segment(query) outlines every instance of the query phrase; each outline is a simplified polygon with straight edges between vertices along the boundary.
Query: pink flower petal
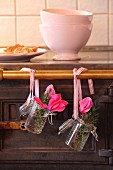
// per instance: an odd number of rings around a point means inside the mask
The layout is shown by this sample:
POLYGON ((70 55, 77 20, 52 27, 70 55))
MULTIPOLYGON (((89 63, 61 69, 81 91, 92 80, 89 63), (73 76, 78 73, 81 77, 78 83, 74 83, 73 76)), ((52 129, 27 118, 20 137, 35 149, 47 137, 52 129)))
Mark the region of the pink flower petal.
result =
POLYGON ((53 94, 48 104, 48 109, 53 112, 58 111, 56 112, 60 112, 64 110, 68 103, 69 102, 67 102, 63 100, 61 100, 61 95, 59 94, 55 94, 54 96, 53 94))
POLYGON ((56 103, 61 100, 61 95, 59 94, 54 94, 56 95, 52 95, 50 100, 49 101, 48 105, 52 105, 52 104, 56 103))
POLYGON ((48 86, 47 85, 46 92, 45 90, 44 94, 48 94, 49 98, 51 98, 51 96, 55 94, 54 86, 52 84, 48 86))
POLYGON ((80 107, 79 109, 82 114, 83 112, 83 114, 88 112, 92 107, 93 103, 91 98, 89 97, 87 97, 79 101, 80 107))

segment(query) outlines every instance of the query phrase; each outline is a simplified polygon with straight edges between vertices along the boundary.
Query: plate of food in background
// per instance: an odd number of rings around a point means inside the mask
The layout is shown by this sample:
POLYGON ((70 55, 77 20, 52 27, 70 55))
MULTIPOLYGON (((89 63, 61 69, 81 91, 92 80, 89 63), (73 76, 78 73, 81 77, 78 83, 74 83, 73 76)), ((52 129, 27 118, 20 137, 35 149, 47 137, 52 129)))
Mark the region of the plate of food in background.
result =
POLYGON ((23 45, 17 44, 13 46, 9 46, 6 48, 0 48, 0 62, 15 62, 20 61, 18 62, 25 61, 30 61, 30 59, 36 56, 42 55, 43 54, 47 52, 47 50, 46 49, 37 47, 38 46, 32 47, 28 47, 23 45))

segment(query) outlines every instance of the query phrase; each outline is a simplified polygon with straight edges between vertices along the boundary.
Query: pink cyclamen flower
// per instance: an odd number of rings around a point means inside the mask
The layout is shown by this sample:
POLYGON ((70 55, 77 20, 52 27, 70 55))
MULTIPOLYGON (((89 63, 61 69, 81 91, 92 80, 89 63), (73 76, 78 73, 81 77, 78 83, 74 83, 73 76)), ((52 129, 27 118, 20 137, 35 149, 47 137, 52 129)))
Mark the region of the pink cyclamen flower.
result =
POLYGON ((47 108, 47 105, 42 102, 39 97, 34 97, 34 99, 43 109, 47 108))
POLYGON ((52 112, 62 112, 64 110, 68 103, 67 101, 61 99, 61 95, 59 94, 54 94, 53 96, 52 94, 50 101, 49 99, 48 108, 47 106, 48 110, 50 110, 52 112))
POLYGON ((79 101, 79 106, 80 104, 79 110, 82 114, 86 113, 92 108, 93 104, 92 99, 89 97, 87 97, 79 101))
POLYGON ((48 94, 48 97, 51 98, 51 96, 55 94, 55 90, 53 85, 52 84, 48 86, 47 85, 46 92, 45 90, 44 94, 48 94))

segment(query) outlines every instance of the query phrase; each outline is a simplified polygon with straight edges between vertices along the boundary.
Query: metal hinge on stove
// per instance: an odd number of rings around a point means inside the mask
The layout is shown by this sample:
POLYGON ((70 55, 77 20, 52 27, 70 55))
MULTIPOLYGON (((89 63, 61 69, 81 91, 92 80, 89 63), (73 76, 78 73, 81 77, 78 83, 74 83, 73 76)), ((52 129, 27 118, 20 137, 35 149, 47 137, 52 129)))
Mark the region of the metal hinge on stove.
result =
POLYGON ((108 158, 108 161, 109 165, 113 165, 113 149, 103 149, 99 150, 99 155, 100 157, 104 157, 108 158))

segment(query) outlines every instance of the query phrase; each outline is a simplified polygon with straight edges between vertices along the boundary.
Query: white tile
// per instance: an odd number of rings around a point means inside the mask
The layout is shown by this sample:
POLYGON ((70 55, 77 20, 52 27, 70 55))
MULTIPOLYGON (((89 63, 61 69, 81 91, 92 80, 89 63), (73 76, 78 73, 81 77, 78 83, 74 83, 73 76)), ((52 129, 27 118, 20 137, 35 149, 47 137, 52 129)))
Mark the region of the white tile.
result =
POLYGON ((14 15, 15 11, 15 9, 14 6, 15 8, 14 4, 14 0, 0 0, 0 15, 14 15))
POLYGON ((14 45, 16 43, 15 36, 15 17, 2 17, 4 16, 0 17, 0 45, 1 47, 5 46, 14 45))
POLYGON ((110 15, 110 19, 109 30, 110 28, 109 33, 109 37, 110 45, 113 45, 113 15, 110 15))
POLYGON ((108 11, 108 0, 78 0, 78 9, 81 10, 90 11, 94 13, 107 13, 108 11))
POLYGON ((16 11, 17 15, 39 15, 40 9, 45 8, 45 0, 16 0, 16 11))
POLYGON ((108 15, 96 15, 95 17, 94 15, 93 22, 93 27, 91 35, 89 40, 87 44, 88 45, 108 45, 108 15))
POLYGON ((36 16, 38 17, 33 16, 31 17, 25 16, 27 17, 17 17, 17 43, 22 44, 29 46, 36 46, 34 45, 43 46, 45 44, 42 38, 39 28, 40 21, 40 17, 36 16))
POLYGON ((109 0, 109 11, 112 15, 113 13, 113 0, 109 0))
POLYGON ((47 4, 47 8, 56 8, 69 9, 76 9, 76 0, 46 0, 47 4))

